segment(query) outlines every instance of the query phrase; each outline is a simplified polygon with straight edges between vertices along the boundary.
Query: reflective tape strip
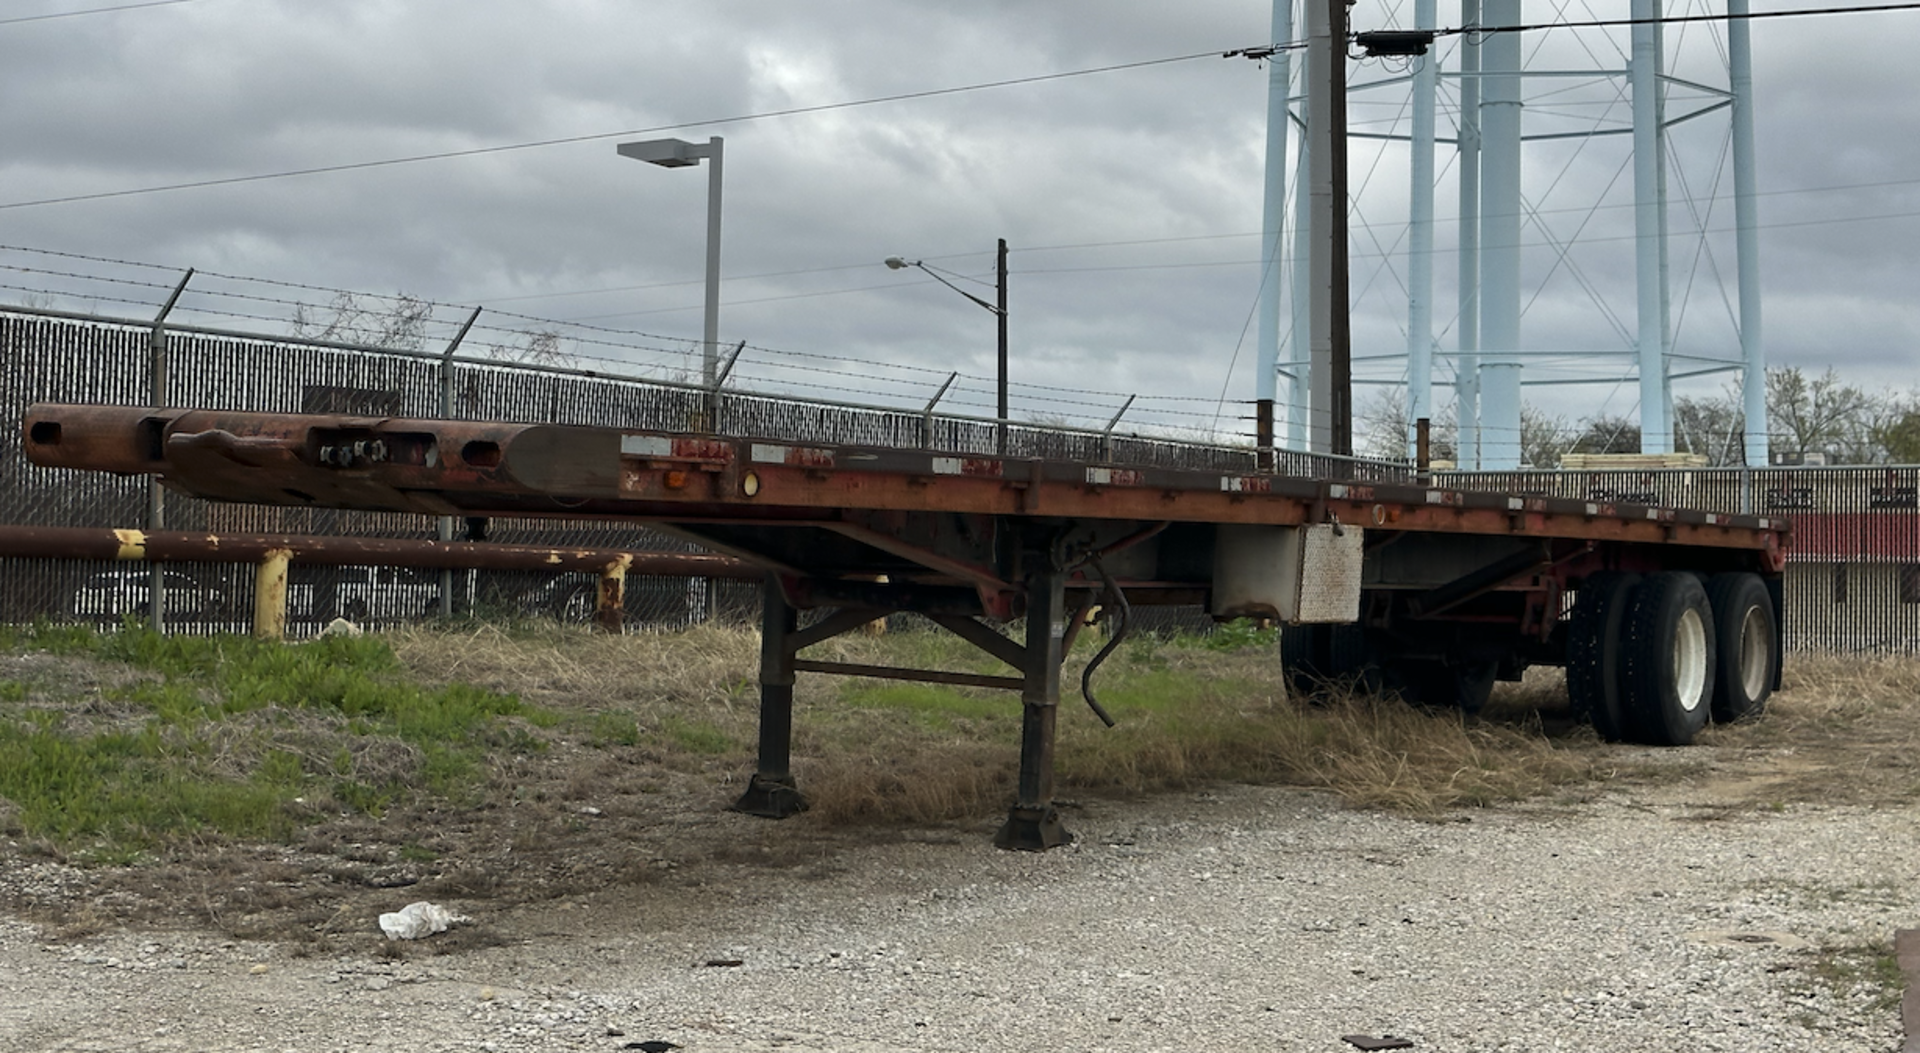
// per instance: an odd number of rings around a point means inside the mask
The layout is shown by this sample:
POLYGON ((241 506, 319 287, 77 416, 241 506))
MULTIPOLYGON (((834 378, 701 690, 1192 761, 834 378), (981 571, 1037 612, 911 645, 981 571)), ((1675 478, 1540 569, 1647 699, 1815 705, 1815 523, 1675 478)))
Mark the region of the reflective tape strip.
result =
POLYGON ((673 452, 672 442, 670 438, 660 436, 630 435, 621 435, 620 449, 621 455, 647 457, 671 457, 673 452))

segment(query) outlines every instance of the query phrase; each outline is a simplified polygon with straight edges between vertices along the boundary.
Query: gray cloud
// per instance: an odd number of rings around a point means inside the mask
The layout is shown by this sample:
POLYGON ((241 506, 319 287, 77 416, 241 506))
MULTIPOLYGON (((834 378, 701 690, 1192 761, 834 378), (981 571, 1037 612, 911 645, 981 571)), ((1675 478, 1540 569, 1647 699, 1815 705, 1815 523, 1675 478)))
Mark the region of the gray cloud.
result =
MULTIPOLYGON (((679 124, 1262 43, 1271 15, 1266 2, 965 5, 603 2, 209 0, 177 6, 0 28, 0 203, 679 124)), ((914 272, 888 272, 878 261, 898 252, 985 279, 996 237, 1012 243, 1014 379, 1027 383, 1198 399, 1251 397, 1254 354, 1248 321, 1257 291, 1266 70, 1252 62, 1212 59, 774 119, 695 124, 669 134, 726 137, 723 339, 818 355, 877 376, 892 366, 991 373, 993 318, 914 272)), ((392 292, 689 338, 699 333, 705 169, 660 170, 617 157, 612 139, 359 171, 0 211, 0 242, 316 285, 392 292)), ((1907 292, 1920 198, 1920 144, 1906 100, 1920 14, 1762 22, 1754 27, 1757 66, 1769 344, 1776 362, 1835 366, 1864 382, 1906 385, 1919 335, 1907 292), (1887 188, 1834 191, 1819 188, 1889 181, 1887 188)), ((1632 329, 1631 215, 1618 140, 1540 151, 1529 159, 1528 189, 1556 237, 1581 236, 1571 254, 1583 279, 1632 329)), ((1354 242, 1357 355, 1404 348, 1405 151, 1355 145, 1363 234, 1354 242)), ((1721 116, 1676 129, 1674 151, 1715 230, 1709 255, 1675 243, 1676 282, 1692 282, 1681 334, 1689 346, 1731 353, 1732 240, 1721 116)), ((1526 340, 1548 350, 1625 349, 1600 310, 1551 247, 1531 248, 1526 340)), ((1623 43, 1589 32, 1530 41, 1538 63, 1618 64, 1623 43)), ((1598 81, 1579 92, 1538 100, 1532 121, 1592 123, 1620 90, 1598 81)), ((1725 77, 1709 30, 1673 34, 1689 77, 1725 77)), ((1452 318, 1452 234, 1442 227, 1436 324, 1452 318)), ((1404 121, 1403 93, 1358 101, 1356 123, 1404 121)), ((1610 389, 1542 389, 1541 399, 1590 408, 1610 389)), ((1441 158, 1440 215, 1453 214, 1452 166, 1441 158)), ((1355 26, 1385 24, 1390 3, 1358 6, 1355 26)), ((1102 394, 1071 410, 1093 417, 1114 400, 1102 394)), ((1167 411, 1212 413, 1208 403, 1167 403, 1167 411)))

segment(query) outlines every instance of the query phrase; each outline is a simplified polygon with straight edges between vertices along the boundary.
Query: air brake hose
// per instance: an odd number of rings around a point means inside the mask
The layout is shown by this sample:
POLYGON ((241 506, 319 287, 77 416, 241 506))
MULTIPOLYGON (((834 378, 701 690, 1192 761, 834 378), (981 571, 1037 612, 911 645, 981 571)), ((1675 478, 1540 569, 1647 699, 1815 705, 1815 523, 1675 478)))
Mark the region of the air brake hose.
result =
POLYGON ((1110 728, 1116 726, 1116 721, 1097 700, 1091 688, 1091 680, 1094 673, 1104 661, 1128 636, 1131 628, 1130 607, 1122 591, 1097 559, 1089 561, 1103 582, 1102 603, 1118 609, 1118 624, 1113 628, 1108 641, 1083 670, 1081 685, 1083 697, 1094 713, 1110 728))

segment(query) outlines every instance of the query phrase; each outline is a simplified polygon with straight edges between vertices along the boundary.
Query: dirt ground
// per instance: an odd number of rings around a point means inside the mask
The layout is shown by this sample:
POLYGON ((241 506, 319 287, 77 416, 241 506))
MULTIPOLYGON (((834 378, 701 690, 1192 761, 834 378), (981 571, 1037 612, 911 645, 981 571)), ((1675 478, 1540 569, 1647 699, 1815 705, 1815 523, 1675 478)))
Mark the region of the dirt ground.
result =
MULTIPOLYGON (((847 872, 850 854, 877 843, 959 844, 990 839, 1000 817, 916 827, 824 824, 805 814, 776 823, 728 812, 749 773, 715 760, 688 771, 684 755, 666 767, 644 749, 589 748, 561 738, 539 753, 514 756, 497 778, 511 790, 477 809, 448 814, 397 806, 379 819, 349 814, 310 826, 297 846, 188 843, 132 867, 71 867, 43 844, 8 840, 0 854, 0 909, 64 942, 127 928, 204 932, 232 939, 273 941, 303 955, 453 953, 511 938, 496 928, 508 918, 589 893, 622 890, 636 901, 695 911, 678 893, 766 879, 823 883, 847 872), (498 920, 459 928, 429 945, 392 944, 379 933, 378 916, 415 900, 456 901, 498 920), (60 873, 54 882, 22 875, 60 873)), ((1626 782, 1655 799, 1691 807, 1699 816, 1732 815, 1809 802, 1899 805, 1912 798, 1910 781, 1862 774, 1863 751, 1858 739, 1842 738, 1778 748, 1697 747, 1675 751, 1617 746, 1626 782)), ((1572 805, 1618 788, 1612 781, 1567 788, 1555 800, 1572 805)), ((1112 799, 1102 805, 1123 810, 1130 802, 1112 799)))
MULTIPOLYGON (((0 1012, 0 1050, 426 1048, 413 1030, 383 1026, 403 1005, 371 1009, 314 991, 387 991, 398 985, 452 985, 475 1027, 471 1036, 433 1032, 447 1049, 624 1048, 627 1019, 646 1019, 642 1007, 570 1011, 564 992, 593 966, 581 948, 611 946, 642 933, 682 940, 686 968, 728 970, 732 952, 703 940, 770 896, 817 896, 824 911, 931 889, 970 889, 969 873, 1018 885, 1027 864, 986 847, 999 816, 911 828, 828 825, 805 815, 774 823, 727 812, 747 773, 714 761, 698 771, 655 764, 640 750, 591 749, 561 741, 497 774, 509 791, 479 810, 448 814, 398 808, 380 819, 342 817, 317 824, 294 846, 190 844, 134 867, 78 867, 22 839, 0 844, 0 975, 11 972, 18 996, 0 1012), (467 919, 445 933, 418 942, 388 941, 377 916, 419 899, 447 905, 467 919), (560 1005, 547 1014, 562 1023, 525 1035, 487 1016, 491 1005, 560 1005), (190 1021, 198 1004, 219 1009, 218 1044, 190 1021), (312 983, 268 989, 260 977, 293 971, 312 983), (86 999, 92 985, 112 993, 102 1006, 86 999), (75 1016, 75 999, 102 1011, 75 1016)), ((1862 770, 1858 744, 1839 740, 1789 745, 1709 746, 1663 751, 1613 746, 1631 777, 1571 788, 1551 799, 1493 810, 1532 820, 1630 807, 1687 822, 1762 822, 1832 805, 1832 787, 1851 784, 1846 808, 1911 815, 1912 780, 1850 778, 1862 770)), ((1135 824, 1146 823, 1200 845, 1271 820, 1277 801, 1309 818, 1344 812, 1325 794, 1223 787, 1218 794, 1181 792, 1154 799, 1065 801, 1068 824, 1124 853, 1135 824)), ((848 1035, 775 1034, 760 1046, 736 1020, 680 1018, 675 1034, 730 1034, 728 1048, 883 1049, 848 1035)), ((1121 1041, 1112 1048, 1160 1048, 1121 1041)))

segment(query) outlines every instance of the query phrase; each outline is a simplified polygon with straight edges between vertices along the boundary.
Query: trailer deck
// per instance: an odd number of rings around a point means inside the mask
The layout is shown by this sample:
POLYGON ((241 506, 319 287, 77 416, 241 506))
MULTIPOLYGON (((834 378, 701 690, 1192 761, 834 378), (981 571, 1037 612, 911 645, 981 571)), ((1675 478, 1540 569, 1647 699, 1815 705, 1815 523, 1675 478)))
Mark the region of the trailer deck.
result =
POLYGON ((874 675, 1020 690, 1024 714, 1018 799, 996 843, 1039 850, 1069 839, 1051 804, 1052 754, 1062 655, 1095 606, 1119 623, 1134 603, 1202 604, 1217 617, 1260 616, 1290 624, 1283 656, 1294 684, 1354 675, 1422 702, 1476 707, 1496 677, 1515 678, 1529 664, 1567 664, 1572 699, 1609 737, 1684 744, 1712 712, 1727 720, 1755 713, 1779 679, 1779 585, 1787 551, 1784 519, 1431 487, 1411 475, 1402 481, 1083 462, 578 426, 38 404, 23 422, 26 453, 38 465, 153 476, 182 493, 223 501, 465 516, 607 517, 643 521, 765 568, 758 769, 737 808, 776 817, 805 807, 788 765, 793 678, 798 671, 874 675), (893 611, 917 611, 1009 664, 1009 676, 863 667, 799 658, 800 650, 893 611), (1007 637, 992 625, 1025 617, 1024 641, 1007 637), (798 609, 824 612, 803 630, 798 609))

